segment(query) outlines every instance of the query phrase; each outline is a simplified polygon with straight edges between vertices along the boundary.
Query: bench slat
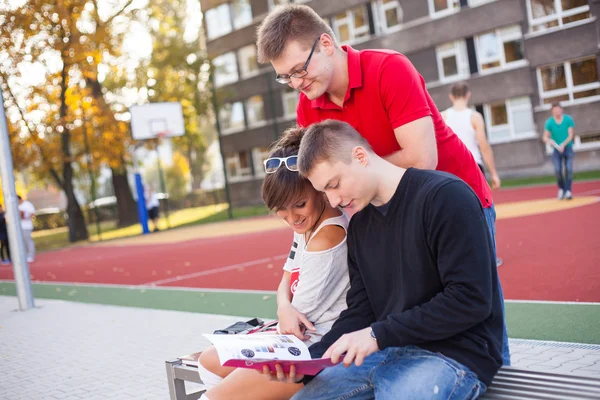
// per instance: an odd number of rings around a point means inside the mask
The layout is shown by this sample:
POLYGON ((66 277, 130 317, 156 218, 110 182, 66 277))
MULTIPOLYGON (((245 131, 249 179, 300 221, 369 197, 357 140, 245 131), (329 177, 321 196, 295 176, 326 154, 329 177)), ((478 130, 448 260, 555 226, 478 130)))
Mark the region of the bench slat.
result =
POLYGON ((506 386, 529 386, 542 387, 552 389, 566 389, 584 392, 600 394, 600 385, 583 385, 576 383, 569 383, 553 381, 545 381, 529 379, 525 379, 516 377, 503 377, 494 379, 492 386, 497 386, 501 385, 506 386))
POLYGON ((540 387, 523 390, 520 388, 505 388, 492 386, 482 398, 487 400, 498 399, 525 399, 556 400, 599 400, 598 394, 583 394, 578 392, 574 392, 570 390, 565 391, 549 390, 544 390, 540 387))

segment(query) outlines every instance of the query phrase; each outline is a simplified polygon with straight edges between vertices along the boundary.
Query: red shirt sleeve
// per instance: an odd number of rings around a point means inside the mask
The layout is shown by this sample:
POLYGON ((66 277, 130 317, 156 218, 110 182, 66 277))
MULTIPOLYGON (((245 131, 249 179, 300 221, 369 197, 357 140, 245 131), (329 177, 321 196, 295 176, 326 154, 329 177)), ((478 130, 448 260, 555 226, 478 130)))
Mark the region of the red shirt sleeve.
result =
POLYGON ((406 56, 399 54, 389 54, 381 65, 379 74, 380 78, 379 82, 382 101, 385 107, 393 129, 394 129, 418 119, 432 115, 427 99, 424 80, 406 56))

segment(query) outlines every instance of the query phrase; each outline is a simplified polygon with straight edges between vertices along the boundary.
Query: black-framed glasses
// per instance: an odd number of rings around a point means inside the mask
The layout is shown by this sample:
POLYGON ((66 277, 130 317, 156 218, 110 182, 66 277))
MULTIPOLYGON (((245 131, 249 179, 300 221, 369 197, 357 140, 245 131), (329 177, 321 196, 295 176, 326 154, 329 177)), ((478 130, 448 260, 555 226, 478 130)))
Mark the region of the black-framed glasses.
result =
POLYGON ((319 41, 321 36, 319 36, 316 40, 313 45, 310 53, 304 65, 301 69, 297 70, 290 74, 279 74, 275 77, 277 82, 283 84, 287 84, 291 82, 291 78, 302 78, 308 74, 307 69, 313 54, 319 41))
POLYGON ((281 165, 282 163, 285 164, 286 168, 291 171, 298 172, 298 156, 296 155, 282 158, 280 157, 275 157, 269 158, 264 161, 264 167, 267 174, 275 173, 281 165))

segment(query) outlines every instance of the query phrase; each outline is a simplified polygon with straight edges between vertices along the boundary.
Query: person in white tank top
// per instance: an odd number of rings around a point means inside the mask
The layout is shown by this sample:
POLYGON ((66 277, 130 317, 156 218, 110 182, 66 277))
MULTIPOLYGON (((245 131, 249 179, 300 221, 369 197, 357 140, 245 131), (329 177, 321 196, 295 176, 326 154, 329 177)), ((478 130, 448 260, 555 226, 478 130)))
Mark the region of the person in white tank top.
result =
POLYGON ((464 143, 471 152, 475 160, 479 165, 483 173, 483 163, 487 167, 492 179, 492 189, 496 189, 500 187, 501 181, 495 166, 493 153, 492 149, 487 140, 484 122, 482 115, 478 112, 469 108, 468 105, 471 94, 468 84, 465 82, 458 82, 452 86, 449 96, 453 106, 442 112, 442 115, 446 123, 464 143))
MULTIPOLYGON (((492 189, 498 189, 501 185, 501 180, 496 170, 492 148, 487 140, 484 121, 482 115, 478 112, 468 107, 471 94, 468 84, 465 82, 458 82, 452 86, 449 96, 453 106, 442 112, 442 115, 446 123, 464 143, 472 155, 484 174, 483 164, 485 164, 490 173, 492 180, 492 189)), ((503 260, 497 256, 496 263, 498 267, 503 264, 503 260)))

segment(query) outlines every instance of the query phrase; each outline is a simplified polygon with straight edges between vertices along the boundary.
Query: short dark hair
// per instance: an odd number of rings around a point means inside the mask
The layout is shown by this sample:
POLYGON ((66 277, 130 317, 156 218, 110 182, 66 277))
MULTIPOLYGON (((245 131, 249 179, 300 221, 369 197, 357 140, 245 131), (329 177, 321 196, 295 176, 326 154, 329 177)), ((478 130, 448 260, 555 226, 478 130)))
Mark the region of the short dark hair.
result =
POLYGON ((325 32, 335 41, 334 33, 327 23, 311 8, 305 5, 286 5, 276 7, 262 22, 257 31, 257 59, 259 63, 264 64, 279 58, 290 40, 295 40, 302 44, 305 48, 310 48, 318 37, 325 32))
POLYGON ((372 152, 372 149, 368 142, 348 123, 341 121, 329 119, 309 126, 306 130, 300 146, 299 157, 299 168, 302 175, 307 176, 312 170, 317 163, 325 161, 341 161, 350 165, 352 159, 351 154, 352 148, 360 146, 372 152))
POLYGON ((556 107, 562 108, 561 104, 558 102, 553 102, 551 106, 552 109, 556 107))
MULTIPOLYGON (((313 188, 310 182, 297 171, 290 171, 283 165, 278 168, 276 172, 266 175, 263 182, 261 190, 262 198, 269 210, 277 210, 285 207, 302 195, 308 187, 313 188)), ((280 157, 284 158, 289 156, 298 155, 300 145, 304 132, 304 128, 294 127, 286 130, 278 141, 273 144, 268 157, 280 157)))
POLYGON ((470 90, 469 86, 467 82, 462 81, 454 84, 451 88, 451 95, 455 98, 462 98, 466 97, 470 90))

